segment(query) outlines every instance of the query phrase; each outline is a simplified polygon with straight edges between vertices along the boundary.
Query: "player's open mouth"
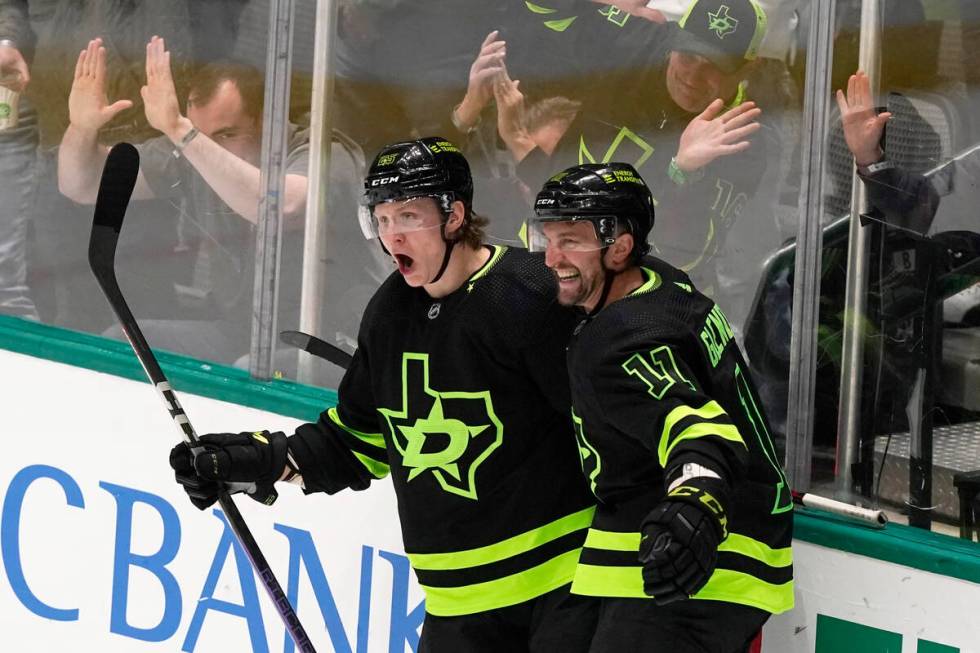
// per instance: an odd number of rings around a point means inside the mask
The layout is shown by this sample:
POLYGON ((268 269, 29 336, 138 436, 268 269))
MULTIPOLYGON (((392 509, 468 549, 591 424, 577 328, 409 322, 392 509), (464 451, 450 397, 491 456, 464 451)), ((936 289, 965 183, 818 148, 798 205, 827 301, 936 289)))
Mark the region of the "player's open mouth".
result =
POLYGON ((395 254, 394 257, 398 267, 400 273, 404 274, 408 273, 411 269, 414 262, 412 258, 406 255, 402 254, 395 254))
POLYGON ((573 273, 568 273, 560 274, 562 273, 557 273, 559 283, 566 283, 574 280, 579 278, 580 274, 577 272, 571 272, 573 273))

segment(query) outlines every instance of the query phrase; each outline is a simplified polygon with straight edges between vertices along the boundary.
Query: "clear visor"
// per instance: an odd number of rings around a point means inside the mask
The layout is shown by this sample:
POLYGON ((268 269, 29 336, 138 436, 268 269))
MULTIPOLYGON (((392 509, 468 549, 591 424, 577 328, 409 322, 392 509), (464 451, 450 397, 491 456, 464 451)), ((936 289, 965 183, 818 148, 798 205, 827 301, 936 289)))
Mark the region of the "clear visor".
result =
POLYGON ((358 209, 358 218, 362 233, 367 240, 441 228, 443 223, 441 211, 437 213, 438 217, 433 220, 433 213, 430 207, 420 207, 419 202, 427 197, 431 197, 438 204, 442 196, 419 196, 407 199, 392 200, 378 204, 373 208, 362 201, 358 209))
POLYGON ((600 250, 614 242, 616 220, 615 216, 598 216, 576 217, 562 216, 561 218, 533 217, 526 221, 529 252, 545 252, 549 247, 565 252, 584 252, 600 250), (608 225, 607 234, 600 238, 596 228, 596 223, 608 225))

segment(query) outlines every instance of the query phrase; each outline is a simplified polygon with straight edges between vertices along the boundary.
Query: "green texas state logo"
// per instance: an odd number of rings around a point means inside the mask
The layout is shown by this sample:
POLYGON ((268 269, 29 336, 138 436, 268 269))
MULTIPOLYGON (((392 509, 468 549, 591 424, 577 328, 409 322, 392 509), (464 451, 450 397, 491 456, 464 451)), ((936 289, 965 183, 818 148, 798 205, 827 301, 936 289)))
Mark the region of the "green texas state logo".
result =
POLYGON ((402 457, 402 465, 409 470, 407 481, 411 482, 421 476, 430 474, 446 492, 474 500, 478 499, 476 478, 478 469, 502 443, 504 428, 495 413, 489 391, 469 392, 436 390, 430 384, 428 354, 405 352, 402 363, 402 406, 398 409, 378 409, 387 423, 394 445, 402 457))

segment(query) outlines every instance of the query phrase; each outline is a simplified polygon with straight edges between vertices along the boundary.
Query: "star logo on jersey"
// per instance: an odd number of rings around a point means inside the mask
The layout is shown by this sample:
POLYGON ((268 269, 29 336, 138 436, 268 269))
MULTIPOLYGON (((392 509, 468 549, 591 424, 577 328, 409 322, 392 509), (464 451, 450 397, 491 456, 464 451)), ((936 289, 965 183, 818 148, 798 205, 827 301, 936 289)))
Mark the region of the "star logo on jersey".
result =
POLYGON ((502 443, 504 428, 495 413, 489 391, 469 392, 436 390, 430 386, 428 354, 405 352, 402 363, 402 406, 399 410, 378 408, 388 426, 394 444, 402 457, 402 465, 408 470, 407 483, 430 474, 444 491, 478 501, 476 478, 478 469, 502 443))
POLYGON ((596 488, 598 476, 601 471, 601 461, 598 452, 592 444, 588 442, 585 436, 582 419, 572 409, 572 418, 583 472, 588 479, 590 484, 591 491, 596 495, 596 488))
POLYGON ((719 39, 723 39, 736 31, 739 21, 729 15, 729 7, 726 5, 720 5, 717 12, 714 13, 708 12, 709 21, 708 26, 709 31, 713 31, 717 35, 719 39))

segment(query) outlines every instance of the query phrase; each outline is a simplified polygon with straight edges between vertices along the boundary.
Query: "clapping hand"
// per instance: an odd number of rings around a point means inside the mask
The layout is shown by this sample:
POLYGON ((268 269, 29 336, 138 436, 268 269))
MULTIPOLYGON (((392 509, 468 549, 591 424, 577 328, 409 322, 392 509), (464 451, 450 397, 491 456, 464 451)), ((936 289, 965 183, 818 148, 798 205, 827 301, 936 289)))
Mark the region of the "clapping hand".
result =
POLYGON ((506 55, 506 43, 498 38, 500 33, 496 30, 489 33, 481 45, 481 48, 470 69, 467 89, 465 97, 456 110, 456 118, 462 126, 469 127, 476 124, 482 111, 494 95, 494 81, 504 69, 504 62, 506 55))
POLYGON ((140 89, 144 104, 147 121, 153 127, 173 139, 181 120, 180 108, 171 70, 170 52, 165 49, 164 39, 154 35, 146 47, 146 72, 147 84, 140 89))
POLYGON ((97 131, 122 111, 132 107, 132 101, 123 99, 109 104, 105 91, 106 79, 106 51, 99 37, 89 42, 87 48, 80 53, 76 65, 72 87, 69 96, 69 116, 71 124, 78 128, 90 131, 97 131))

